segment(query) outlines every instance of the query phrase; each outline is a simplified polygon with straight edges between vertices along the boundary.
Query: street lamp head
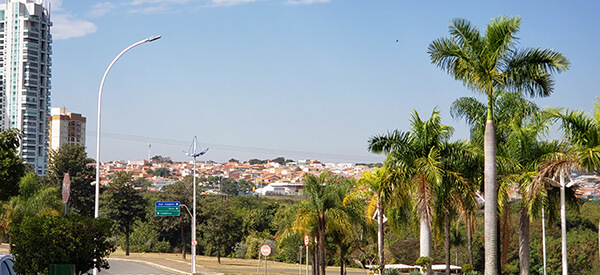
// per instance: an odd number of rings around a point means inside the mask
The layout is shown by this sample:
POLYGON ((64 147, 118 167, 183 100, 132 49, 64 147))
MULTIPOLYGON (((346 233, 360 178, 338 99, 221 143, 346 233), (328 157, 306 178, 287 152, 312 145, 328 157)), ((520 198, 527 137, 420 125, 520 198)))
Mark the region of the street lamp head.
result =
POLYGON ((157 36, 153 36, 146 39, 146 42, 150 42, 161 38, 161 36, 159 35, 157 36))

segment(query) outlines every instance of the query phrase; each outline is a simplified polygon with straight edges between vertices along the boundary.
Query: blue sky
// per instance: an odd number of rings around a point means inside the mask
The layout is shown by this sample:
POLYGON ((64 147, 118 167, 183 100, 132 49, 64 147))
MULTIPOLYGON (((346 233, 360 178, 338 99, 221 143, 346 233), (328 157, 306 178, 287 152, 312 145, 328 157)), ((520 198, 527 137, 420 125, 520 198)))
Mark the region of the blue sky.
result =
POLYGON ((556 76, 555 94, 547 98, 533 100, 541 106, 564 107, 590 112, 600 91, 595 80, 600 76, 597 4, 592 1, 448 1, 260 0, 183 0, 73 1, 52 1, 53 47, 52 107, 63 107, 87 117, 87 154, 95 159, 97 96, 101 78, 111 60, 128 45, 153 35, 163 35, 160 40, 142 45, 125 54, 114 66, 107 78, 103 92, 101 161, 113 160, 144 159, 148 157, 148 142, 152 144, 151 155, 169 156, 177 160, 187 159, 181 151, 187 149, 193 137, 197 136, 201 146, 212 148, 203 158, 218 161, 274 158, 280 156, 293 159, 318 159, 335 162, 377 162, 384 158, 366 151, 368 138, 395 129, 408 130, 410 114, 414 108, 425 118, 438 106, 444 123, 456 127, 454 139, 468 139, 468 131, 464 122, 451 119, 449 112, 450 103, 460 96, 478 96, 430 63, 426 48, 432 40, 447 36, 449 22, 456 17, 466 18, 481 29, 497 15, 521 16, 520 47, 555 48, 571 60, 571 69, 556 76))

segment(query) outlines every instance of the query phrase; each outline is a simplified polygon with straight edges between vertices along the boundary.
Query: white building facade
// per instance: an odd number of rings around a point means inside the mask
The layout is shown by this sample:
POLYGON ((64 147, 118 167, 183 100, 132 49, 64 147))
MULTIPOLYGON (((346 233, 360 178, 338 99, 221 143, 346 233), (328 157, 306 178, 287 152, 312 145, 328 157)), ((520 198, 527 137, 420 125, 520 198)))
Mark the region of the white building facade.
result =
POLYGON ((85 147, 86 133, 86 118, 79 114, 68 112, 68 109, 63 107, 51 107, 50 132, 50 149, 54 150, 58 150, 62 145, 66 144, 81 145, 85 147))
POLYGON ((45 173, 47 166, 50 107, 51 69, 52 37, 50 33, 51 26, 49 4, 40 0, 6 0, 0 7, 0 125, 3 129, 16 128, 20 130, 22 137, 19 152, 25 163, 30 164, 38 175, 45 173))

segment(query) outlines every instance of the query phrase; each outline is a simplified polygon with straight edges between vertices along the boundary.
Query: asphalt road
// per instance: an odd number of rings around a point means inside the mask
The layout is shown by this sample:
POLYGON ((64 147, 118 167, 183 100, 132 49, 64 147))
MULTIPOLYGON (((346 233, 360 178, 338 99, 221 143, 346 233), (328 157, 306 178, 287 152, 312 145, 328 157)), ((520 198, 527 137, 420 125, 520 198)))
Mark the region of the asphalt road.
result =
POLYGON ((144 263, 111 259, 109 261, 110 269, 101 271, 97 274, 106 275, 165 275, 170 274, 181 275, 181 273, 176 273, 172 271, 168 271, 144 263))

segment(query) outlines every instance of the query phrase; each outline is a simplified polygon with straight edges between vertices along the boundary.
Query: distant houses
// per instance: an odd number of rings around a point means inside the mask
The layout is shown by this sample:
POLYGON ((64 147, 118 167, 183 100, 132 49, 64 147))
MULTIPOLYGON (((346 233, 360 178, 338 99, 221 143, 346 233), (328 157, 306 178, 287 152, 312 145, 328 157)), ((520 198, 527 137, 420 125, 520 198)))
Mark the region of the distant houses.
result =
MULTIPOLYGON (((255 193, 259 195, 297 195, 302 193, 303 185, 303 176, 308 173, 316 175, 324 171, 328 171, 333 174, 345 177, 359 178, 362 172, 372 169, 368 166, 349 163, 322 163, 318 160, 301 160, 287 162, 283 165, 277 162, 270 161, 262 164, 251 164, 247 162, 236 162, 218 163, 210 161, 197 162, 196 171, 198 179, 209 177, 231 178, 237 181, 245 180, 255 184, 255 193)), ((114 173, 118 171, 125 171, 132 172, 134 181, 147 182, 147 191, 159 191, 166 186, 181 180, 185 177, 193 174, 193 163, 189 161, 182 162, 137 160, 135 161, 114 161, 101 163, 101 182, 106 183, 112 178, 114 173), (161 171, 161 176, 155 175, 157 171, 161 171)), ((198 184, 204 184, 201 180, 198 184)))

